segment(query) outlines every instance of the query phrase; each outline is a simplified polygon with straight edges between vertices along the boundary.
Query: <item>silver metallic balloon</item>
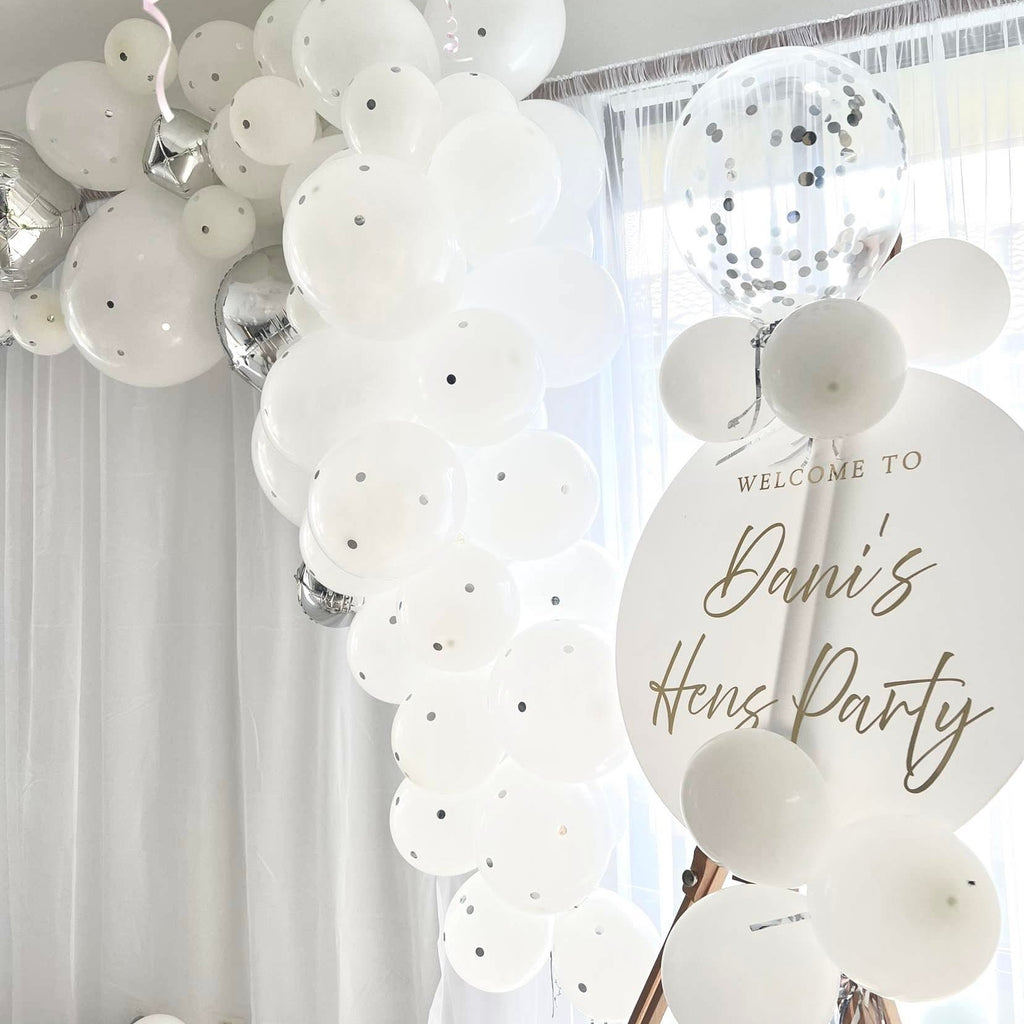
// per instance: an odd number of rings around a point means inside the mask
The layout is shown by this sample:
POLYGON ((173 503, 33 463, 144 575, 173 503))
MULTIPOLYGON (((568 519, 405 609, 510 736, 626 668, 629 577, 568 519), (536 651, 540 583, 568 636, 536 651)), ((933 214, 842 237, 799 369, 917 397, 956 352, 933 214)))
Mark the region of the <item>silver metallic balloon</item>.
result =
POLYGON ((333 592, 318 581, 303 562, 295 573, 298 595, 298 602, 305 615, 315 623, 331 628, 337 628, 349 625, 363 602, 363 598, 355 598, 333 592))
POLYGON ((77 188, 66 181, 44 164, 30 143, 11 133, 0 131, 0 288, 11 291, 34 287, 62 261, 76 233, 88 215, 83 197, 77 188))
POLYGON ((154 121, 145 148, 143 169, 149 180, 184 199, 188 199, 202 188, 220 183, 210 163, 207 148, 207 140, 210 124, 189 111, 175 110, 173 120, 167 121, 161 116, 154 121))
POLYGON ((258 390, 262 390, 263 382, 277 358, 299 336, 285 312, 285 303, 292 286, 286 267, 282 247, 274 244, 242 257, 227 273, 218 292, 215 312, 217 329, 232 368, 258 390))

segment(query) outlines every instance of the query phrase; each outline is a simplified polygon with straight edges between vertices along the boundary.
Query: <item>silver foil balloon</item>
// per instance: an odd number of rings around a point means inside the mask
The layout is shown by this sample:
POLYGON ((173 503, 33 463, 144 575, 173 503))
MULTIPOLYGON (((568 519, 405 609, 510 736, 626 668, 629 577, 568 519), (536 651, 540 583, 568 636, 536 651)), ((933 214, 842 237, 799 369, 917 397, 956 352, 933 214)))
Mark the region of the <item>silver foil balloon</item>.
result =
POLYGON ((305 615, 315 623, 331 628, 337 628, 349 625, 363 602, 362 598, 355 598, 333 592, 318 581, 309 568, 303 562, 294 575, 297 584, 298 602, 305 615))
POLYGON ((277 358, 298 336, 285 311, 285 303, 292 286, 285 263, 283 249, 279 244, 258 250, 243 257, 229 271, 223 280, 216 299, 216 324, 220 339, 233 369, 259 391, 264 381, 277 358))
POLYGON ((149 180, 184 199, 188 199, 202 188, 220 183, 210 164, 207 148, 207 140, 210 124, 189 111, 175 110, 173 120, 167 121, 161 116, 154 121, 145 148, 143 169, 149 180))
POLYGON ((30 143, 11 133, 0 131, 0 288, 11 291, 34 287, 62 261, 76 233, 88 215, 83 197, 77 188, 66 181, 44 164, 30 143))

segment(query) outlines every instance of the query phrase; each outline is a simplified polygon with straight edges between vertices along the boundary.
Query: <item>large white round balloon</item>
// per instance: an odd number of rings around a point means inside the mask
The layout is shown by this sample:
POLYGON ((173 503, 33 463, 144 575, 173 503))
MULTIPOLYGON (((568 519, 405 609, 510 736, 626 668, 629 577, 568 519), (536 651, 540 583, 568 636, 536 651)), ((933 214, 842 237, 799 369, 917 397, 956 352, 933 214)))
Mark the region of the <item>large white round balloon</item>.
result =
POLYGON ((597 200, 604 187, 606 158, 601 142, 591 124, 582 115, 563 103, 540 99, 524 101, 520 106, 520 112, 540 127, 555 147, 560 159, 562 179, 561 199, 578 208, 587 209, 597 200))
POLYGON ((252 244, 256 231, 256 216, 250 201, 222 185, 211 185, 199 190, 185 202, 182 213, 182 225, 188 242, 199 255, 213 259, 229 259, 237 257, 252 244))
POLYGON ((863 301, 881 312, 892 322, 902 338, 910 362, 925 365, 946 365, 962 361, 981 353, 998 338, 1006 323, 1011 306, 1011 294, 1007 277, 1001 266, 981 248, 959 239, 941 238, 918 243, 905 249, 881 269, 864 294, 863 301))
POLYGON ((746 881, 792 889, 805 884, 823 851, 832 823, 829 795, 823 777, 808 754, 787 738, 762 729, 739 729, 719 734, 698 750, 685 770, 681 795, 683 819, 704 853, 746 881))
POLYGON ((178 76, 187 102, 194 112, 207 119, 224 108, 244 83, 258 76, 260 72, 254 55, 253 30, 247 26, 229 20, 215 20, 202 25, 190 34, 180 48, 178 76))
POLYGON ((519 621, 519 596, 514 580, 505 565, 493 555, 473 544, 456 543, 438 555, 428 568, 405 581, 400 588, 401 614, 406 626, 404 638, 417 660, 441 671, 460 672, 481 668, 494 660, 512 637, 519 621))
POLYGON ((215 117, 208 133, 207 149, 211 165, 223 184, 239 194, 251 199, 268 199, 278 195, 286 171, 286 167, 263 164, 246 155, 231 134, 229 110, 226 106, 215 117))
POLYGON ((461 979, 478 990, 490 993, 510 992, 523 986, 540 971, 551 951, 552 925, 550 918, 523 913, 507 905, 484 883, 479 873, 472 876, 455 894, 445 916, 443 931, 444 948, 450 964, 461 979))
POLYGON ((415 66, 385 62, 369 65, 360 71, 343 93, 341 111, 341 127, 351 146, 360 153, 385 155, 426 165, 440 135, 442 115, 441 99, 431 79, 415 66))
POLYGON ((413 691, 400 703, 392 725, 391 743, 396 762, 407 778, 423 789, 439 793, 463 793, 479 787, 497 767, 504 754, 488 705, 488 671, 464 674, 424 675, 415 681, 413 691))
POLYGON ((302 156, 317 137, 318 129, 317 115, 303 91, 291 80, 276 76, 265 76, 250 80, 240 87, 233 98, 228 111, 231 134, 246 156, 271 166, 289 165, 302 156))
MULTIPOLYGON (((556 62, 565 38, 566 18, 564 0, 460 0, 457 13, 459 46, 452 58, 443 58, 443 73, 477 71, 499 79, 519 100, 528 95, 546 78, 556 62)), ((449 13, 445 0, 428 0, 425 13, 439 47, 443 48, 447 37, 449 13)))
MULTIPOLYGON (((359 598, 389 595, 392 599, 392 613, 396 606, 393 581, 383 580, 373 580, 355 576, 347 572, 333 562, 313 535, 309 524, 308 515, 303 518, 299 532, 299 547, 304 564, 321 584, 338 594, 359 598)), ((405 693, 394 698, 378 697, 380 699, 395 703, 409 692, 406 687, 405 693)))
POLYGON ((438 144, 431 160, 429 175, 453 213, 457 237, 470 263, 477 265, 502 252, 532 244, 557 207, 560 191, 560 166, 557 151, 544 132, 522 114, 500 113, 478 113, 456 124, 438 144))
POLYGON ((154 95, 157 72, 166 54, 168 59, 163 82, 168 86, 176 80, 178 65, 178 51, 172 44, 168 51, 168 41, 164 31, 156 22, 147 18, 130 18, 117 23, 107 35, 104 46, 104 61, 116 84, 126 91, 140 95, 154 95))
POLYGON ((502 313, 484 309, 460 309, 444 315, 421 337, 418 350, 419 419, 455 445, 476 446, 493 444, 508 439, 526 427, 544 399, 544 374, 537 348, 521 326, 502 313))
POLYGON ((439 75, 439 56, 429 29, 419 11, 409 0, 375 0, 371 5, 359 0, 333 0, 329 3, 309 3, 300 16, 294 31, 292 56, 298 83, 308 91, 321 116, 341 128, 341 97, 351 81, 364 67, 384 61, 416 67, 434 81, 439 75))
POLYGON ((614 769, 624 758, 629 747, 618 704, 612 643, 584 624, 558 620, 533 626, 514 638, 504 656, 498 659, 492 675, 494 711, 500 737, 511 758, 540 778, 561 782, 590 781, 614 769))
POLYGON ((516 113, 518 108, 516 100, 503 84, 491 76, 474 72, 460 72, 443 77, 436 85, 442 104, 442 136, 459 122, 475 114, 491 112, 516 113))
POLYGON ((322 137, 313 142, 304 153, 289 166, 281 182, 280 195, 281 207, 285 214, 291 201, 309 175, 329 159, 349 148, 345 138, 341 133, 322 137))
POLYGON ((946 827, 928 818, 906 815, 862 819, 836 833, 807 889, 813 926, 828 954, 859 984, 883 996, 909 1001, 932 1000, 952 995, 972 983, 986 969, 997 948, 1001 925, 999 901, 993 882, 979 859, 946 827), (885 921, 884 928, 870 927, 870 922, 885 921))
POLYGON ((339 335, 337 331, 327 329, 305 337, 288 348, 271 368, 264 383, 260 403, 261 415, 269 437, 290 461, 312 473, 320 461, 334 445, 372 423, 406 418, 410 404, 410 389, 402 366, 375 347, 339 335))
POLYGON ((553 940, 553 971, 556 979, 574 1007, 590 1020, 606 1022, 624 1022, 629 1018, 659 952, 661 940, 658 932, 647 916, 637 907, 616 893, 599 888, 579 906, 556 919, 553 940))
POLYGON ((462 303, 500 310, 520 322, 540 348, 549 388, 575 385, 597 374, 612 358, 625 337, 625 316, 622 298, 614 281, 606 270, 580 253, 566 248, 546 248, 537 246, 501 255, 474 271, 467 280, 462 303))
POLYGON ((212 316, 216 293, 228 264, 205 259, 192 251, 181 228, 181 200, 158 187, 147 182, 105 202, 76 235, 65 261, 60 290, 66 323, 82 354, 107 376, 137 386, 166 386, 189 380, 207 371, 224 356, 212 316))
POLYGON ((465 265, 441 200, 425 177, 412 166, 389 157, 352 154, 333 158, 310 175, 287 211, 284 232, 284 250, 291 277, 325 319, 364 337, 398 337, 416 330, 453 307, 463 286, 465 265))
POLYGON ((251 439, 251 456, 256 477, 262 491, 277 511, 296 526, 301 526, 305 516, 310 480, 310 472, 289 461, 267 436, 261 417, 257 416, 254 423, 251 439))
POLYGON ((559 203, 551 217, 537 238, 536 245, 548 248, 565 248, 576 252, 589 259, 593 258, 595 250, 595 238, 588 212, 563 199, 559 203))
POLYGON ((25 115, 29 138, 42 160, 59 175, 78 186, 103 191, 121 191, 143 180, 141 156, 150 127, 158 112, 153 98, 131 93, 118 86, 105 64, 91 61, 78 61, 59 65, 46 72, 34 85, 29 95, 25 115))
POLYGON ((262 74, 278 76, 295 80, 295 71, 292 59, 292 42, 295 28, 308 0, 272 0, 263 10, 254 27, 253 45, 257 66, 262 74))
MULTIPOLYGON (((59 292, 55 288, 37 287, 15 294, 12 301, 10 328, 15 340, 21 347, 34 354, 51 356, 61 354, 72 346, 73 340, 65 323, 59 292)), ((6 333, 0 325, 0 336, 6 333)))
POLYGON ((591 787, 542 782, 511 766, 502 766, 489 783, 491 787, 477 841, 477 863, 484 881, 508 904, 528 913, 552 914, 566 911, 577 905, 596 888, 609 862, 613 838, 603 799, 591 787))
POLYGON ((382 579, 402 579, 424 568, 454 537, 463 520, 466 501, 465 475, 455 451, 438 436, 424 427, 406 422, 391 421, 368 426, 338 443, 318 464, 310 494, 308 517, 314 535, 332 561, 355 576, 382 579))
POLYGON ((470 499, 465 530, 470 537, 504 558, 523 560, 546 558, 561 552, 582 538, 596 515, 600 497, 596 470, 586 453, 570 439, 554 432, 528 430, 501 444, 482 450, 467 464, 470 499))
POLYGON ((757 1019, 771 1005, 773 1018, 791 1024, 827 1024, 833 1017, 841 974, 822 949, 807 918, 807 898, 788 890, 756 885, 737 885, 703 898, 687 909, 671 931, 663 952, 662 979, 668 1006, 679 1021, 707 1021, 734 1022, 757 1019))

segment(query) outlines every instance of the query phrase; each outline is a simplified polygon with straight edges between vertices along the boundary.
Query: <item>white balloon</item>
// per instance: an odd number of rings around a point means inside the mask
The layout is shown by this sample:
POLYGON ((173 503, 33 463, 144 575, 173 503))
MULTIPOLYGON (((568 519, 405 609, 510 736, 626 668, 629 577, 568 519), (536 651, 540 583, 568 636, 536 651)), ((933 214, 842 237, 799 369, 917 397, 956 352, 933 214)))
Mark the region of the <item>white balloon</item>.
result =
POLYGON ((470 264, 480 264, 498 253, 528 245, 534 241, 555 210, 560 195, 560 171, 557 151, 541 129, 519 113, 497 113, 476 114, 456 124, 437 145, 430 163, 429 178, 436 185, 454 215, 456 234, 470 264))
POLYGON ((251 248, 255 250, 273 245, 280 245, 283 225, 283 218, 278 201, 275 197, 249 199, 255 215, 256 225, 256 231, 251 248))
POLYGON ((835 438, 860 433, 875 425, 892 410, 903 391, 907 369, 906 353, 896 328, 881 313, 866 304, 850 299, 825 299, 798 308, 777 326, 762 354, 761 377, 765 398, 783 424, 810 437, 835 438))
MULTIPOLYGON (((313 535, 306 515, 303 519, 299 532, 299 546, 303 561, 319 582, 336 593, 349 596, 366 598, 384 595, 391 595, 393 611, 395 606, 394 583, 390 581, 372 580, 356 577, 337 566, 326 554, 313 535)), ((400 695, 390 702, 394 703, 401 699, 400 695)), ((406 687, 403 696, 409 693, 406 687)))
POLYGON ((214 119, 208 134, 207 147, 211 165, 223 184, 237 193, 250 199, 267 199, 279 195, 286 167, 266 165, 254 160, 245 154, 232 136, 228 108, 224 107, 214 119))
POLYGON ((663 986, 669 1007, 678 1021, 708 1021, 735 1022, 758 1019, 769 1005, 774 1019, 792 1024, 827 1024, 833 1017, 840 980, 839 970, 820 947, 807 916, 807 898, 788 890, 754 885, 737 885, 705 897, 688 908, 672 929, 664 949, 662 965, 663 986))
POLYGON ((699 749, 686 767, 681 792, 683 818, 703 852, 747 881, 792 889, 805 884, 823 851, 833 823, 825 780, 809 755, 787 738, 762 729, 744 729, 721 733, 699 749))
POLYGON ((676 426, 702 441, 722 442, 742 439, 770 422, 774 417, 766 402, 757 402, 758 352, 752 343, 758 331, 749 320, 733 316, 722 316, 702 321, 686 329, 670 345, 662 361, 660 372, 660 391, 663 408, 676 426))
POLYGON ((503 558, 519 560, 546 558, 561 552, 582 538, 595 518, 600 498, 596 469, 584 451, 570 439, 554 432, 528 430, 501 444, 479 451, 467 465, 470 497, 466 526, 467 535, 503 558))
MULTIPOLYGON (((261 417, 256 416, 251 437, 251 456, 256 477, 262 491, 277 511, 296 526, 301 526, 305 516, 310 480, 310 473, 290 462, 270 440, 264 430, 261 417)), ((329 585, 326 581, 317 577, 320 582, 329 585)), ((317 571, 311 566, 315 576, 317 571)))
POLYGON ((349 149, 346 138, 341 133, 322 137, 313 142, 304 153, 289 166, 281 182, 280 195, 281 209, 286 213, 290 203, 310 174, 332 157, 349 149))
POLYGON ((996 341, 1005 326, 1011 306, 1011 293, 1006 275, 999 263, 981 248, 959 239, 941 238, 918 243, 905 249, 881 268, 863 296, 863 301, 885 315, 899 332, 911 363, 925 365, 950 365, 978 355, 996 341))
POLYGON ((562 172, 562 197, 576 207, 587 211, 604 189, 606 158, 603 146, 590 122, 576 111, 562 103, 539 99, 525 101, 520 104, 519 111, 540 127, 558 151, 562 172))
POLYGON ((372 579, 402 579, 424 568, 454 537, 463 520, 466 500, 465 475, 456 453, 441 438, 424 427, 410 423, 393 421, 369 426, 339 442, 319 463, 311 489, 308 514, 312 532, 330 559, 347 572, 372 579))
POLYGON ((288 166, 302 156, 317 137, 318 127, 317 115, 299 86, 289 79, 276 76, 265 76, 249 80, 238 89, 229 106, 228 113, 231 135, 246 156, 269 166, 288 166))
POLYGON ((295 80, 295 71, 292 59, 292 42, 295 28, 308 0, 272 0, 263 10, 254 27, 253 45, 257 66, 261 73, 295 80))
POLYGON ((254 49, 252 29, 239 23, 225 20, 214 20, 202 25, 190 34, 180 48, 178 77, 184 91, 186 101, 193 111, 203 117, 208 118, 224 108, 243 84, 259 75, 254 49))
POLYGON ((413 692, 400 703, 392 725, 391 744, 396 763, 409 780, 422 789, 438 793, 463 793, 481 786, 496 768, 504 755, 487 703, 489 671, 474 673, 424 677, 415 680, 413 692))
POLYGON ((150 387, 174 385, 201 375, 222 359, 223 353, 214 322, 215 297, 228 263, 198 257, 186 240, 181 227, 181 200, 160 188, 147 182, 106 201, 76 235, 65 260, 61 284, 61 297, 67 326, 83 355, 103 373, 125 383, 150 387))
POLYGON ((595 250, 595 241, 594 232, 587 212, 577 207, 563 197, 559 202, 552 216, 536 239, 536 245, 551 248, 565 248, 579 253, 589 259, 593 258, 595 250))
POLYGON ((391 801, 390 830, 395 847, 408 864, 427 874, 444 877, 464 874, 475 868, 474 843, 487 793, 486 788, 479 787, 474 791, 441 795, 421 789, 405 778, 391 801))
POLYGON ((580 541, 558 554, 546 559, 513 563, 510 568, 519 588, 521 600, 521 629, 540 622, 558 619, 585 623, 610 634, 614 631, 623 580, 622 569, 603 548, 589 541, 580 541))
MULTIPOLYGON (((444 73, 477 71, 499 79, 519 100, 528 95, 546 78, 556 62, 565 38, 566 20, 564 0, 461 0, 457 12, 459 45, 457 54, 444 59, 444 73)), ((449 14, 445 0, 427 0, 425 15, 439 47, 443 48, 446 41, 449 14)))
POLYGON ((402 618, 406 626, 404 638, 415 658, 420 662, 438 670, 460 672, 481 668, 493 662, 515 632, 519 617, 519 595, 513 579, 503 563, 490 553, 471 544, 455 543, 438 555, 428 568, 405 581, 400 588, 402 618))
POLYGON ((544 399, 544 373, 536 346, 520 325, 503 314, 485 309, 460 309, 442 316, 420 340, 417 364, 419 399, 418 418, 455 445, 476 446, 493 444, 507 439, 526 428, 544 399))
POLYGON ((553 942, 553 971, 556 979, 576 1009, 589 1019, 610 1022, 626 1021, 630 1016, 660 949, 661 939, 650 919, 637 907, 614 892, 599 888, 580 905, 555 919, 553 942))
POLYGON ((179 1018, 164 1014, 149 1015, 139 1019, 135 1024, 185 1024, 179 1018))
POLYGON ((285 311, 289 322, 301 339, 316 333, 331 330, 306 299, 299 289, 294 286, 289 291, 285 304, 285 311))
POLYGON ((427 163, 440 135, 442 107, 439 93, 430 78, 413 65, 386 62, 369 65, 359 72, 345 90, 342 100, 340 117, 342 129, 352 148, 364 154, 380 154, 414 162, 423 166, 427 163))
POLYGON ((585 782, 606 774, 622 762, 629 748, 617 698, 613 650, 610 641, 584 624, 558 620, 533 626, 514 638, 504 656, 497 659, 492 676, 494 710, 498 731, 509 756, 533 775, 557 782, 585 782))
MULTIPOLYGON (((10 328, 15 340, 21 347, 34 354, 50 356, 62 353, 72 346, 73 340, 66 326, 61 306, 60 295, 55 288, 37 287, 30 290, 16 293, 11 304, 11 321, 10 328)), ((0 325, 0 337, 5 333, 0 325)))
POLYGON ((353 154, 333 158, 310 175, 288 209, 284 232, 285 257, 292 278, 325 319, 364 337, 402 337, 453 308, 463 285, 465 266, 440 198, 425 177, 416 169, 394 158, 353 154))
POLYGON ((129 93, 118 85, 104 63, 78 61, 59 65, 46 72, 34 85, 28 97, 25 116, 29 138, 42 160, 59 175, 77 186, 103 191, 121 191, 143 180, 141 156, 150 127, 158 112, 153 98, 129 93))
POLYGON ((178 60, 178 51, 172 44, 168 54, 168 42, 165 32, 155 21, 144 18, 130 18, 117 23, 107 35, 104 46, 104 61, 113 79, 118 86, 128 92, 140 95, 154 95, 157 73, 166 53, 168 58, 164 79, 165 85, 170 86, 177 78, 178 60))
POLYGON ((477 873, 473 875, 455 894, 445 916, 443 931, 443 942, 448 960, 457 975, 468 984, 481 991, 491 993, 509 992, 521 987, 538 974, 548 957, 551 948, 552 924, 549 918, 520 912, 507 905, 490 890, 477 873))
POLYGON ((443 77, 436 85, 442 104, 442 117, 441 136, 447 133, 454 125, 475 114, 491 112, 515 113, 518 109, 516 99, 502 83, 491 76, 474 72, 460 72, 443 77))
POLYGON ((997 948, 1001 925, 999 901, 993 882, 979 859, 942 824, 922 817, 893 815, 860 820, 836 833, 807 888, 812 924, 825 950, 851 979, 881 995, 907 1001, 933 1000, 953 995, 972 983, 988 966, 997 948))
POLYGON ((11 292, 4 290, 0 292, 0 339, 4 339, 11 330, 13 319, 13 296, 11 292))
POLYGON ((467 280, 462 303, 500 310, 520 322, 540 348, 549 388, 575 385, 595 375, 611 360, 625 337, 625 311, 616 283, 604 269, 581 254, 565 248, 556 249, 537 246, 501 255, 473 272, 467 280))
POLYGON ((251 245, 256 233, 256 217, 251 202, 224 186, 213 185, 199 190, 185 203, 182 213, 182 223, 187 241, 198 254, 213 259, 226 259, 237 257, 251 245))
POLYGON ((290 346, 270 369, 261 394, 261 414, 269 437, 289 460, 312 473, 320 461, 336 444, 375 422, 405 418, 409 405, 409 394, 402 368, 375 347, 346 338, 329 329, 307 336, 290 346))
POLYGON ((409 0, 375 0, 371 5, 359 0, 334 0, 330 3, 309 3, 299 18, 293 37, 293 62, 299 84, 308 90, 321 116, 341 128, 341 96, 351 81, 364 67, 384 61, 416 67, 434 81, 439 77, 439 56, 429 29, 419 11, 409 0))

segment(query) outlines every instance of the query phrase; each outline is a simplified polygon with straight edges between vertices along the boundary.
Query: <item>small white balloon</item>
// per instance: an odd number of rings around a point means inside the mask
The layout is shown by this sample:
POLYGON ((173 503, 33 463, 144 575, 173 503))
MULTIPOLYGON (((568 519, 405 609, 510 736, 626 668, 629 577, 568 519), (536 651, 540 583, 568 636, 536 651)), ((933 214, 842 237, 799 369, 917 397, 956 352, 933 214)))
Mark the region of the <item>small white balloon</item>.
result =
POLYGON ((661 946, 659 933, 650 920, 640 909, 616 893, 599 888, 580 905, 556 919, 553 938, 553 973, 574 1007, 589 1019, 605 1022, 624 1022, 630 1017, 640 992, 646 982, 661 946))
POLYGON ((272 0, 263 10, 254 27, 253 45, 257 66, 261 73, 295 80, 295 71, 292 59, 292 42, 295 28, 308 0, 272 0))
POLYGON ((227 259, 239 256, 251 245, 256 233, 256 217, 251 202, 224 186, 212 185, 198 191, 185 203, 182 213, 182 223, 187 240, 197 253, 210 259, 227 259))
POLYGON ((448 960, 457 975, 473 988, 490 993, 505 993, 520 988, 537 975, 547 960, 551 949, 552 925, 550 918, 520 912, 507 905, 486 885, 477 872, 455 894, 445 916, 443 931, 443 943, 448 960))
MULTIPOLYGON (((393 592, 394 586, 393 581, 372 580, 353 576, 336 565, 328 556, 312 534, 307 515, 303 519, 299 532, 299 548, 304 563, 320 583, 336 593, 358 598, 368 598, 387 594, 392 597, 392 611, 396 599, 393 592)), ((389 702, 396 703, 400 696, 389 702)), ((405 695, 409 692, 406 686, 405 695)))
POLYGON ((329 159, 349 148, 345 137, 340 134, 324 136, 314 141, 287 169, 281 183, 280 198, 282 212, 287 213, 288 206, 306 179, 319 167, 329 159))
POLYGON ((152 95, 155 91, 157 73, 166 53, 168 57, 164 80, 168 87, 177 78, 178 60, 178 51, 172 44, 168 55, 168 41, 164 30, 153 20, 141 18, 130 18, 117 23, 107 35, 104 46, 104 62, 117 85, 128 92, 140 95, 152 95))
POLYGON ((562 171, 562 197, 578 208, 589 209, 604 189, 606 159, 604 149, 593 126, 580 114, 565 104, 547 100, 526 100, 520 104, 519 111, 544 131, 558 152, 562 171))
MULTIPOLYGON (((735 1022, 758 1019, 770 1005, 774 1019, 792 1024, 827 1024, 833 1017, 840 979, 839 970, 822 950, 809 920, 807 898, 790 890, 754 885, 736 885, 705 897, 690 906, 673 927, 663 952, 662 977, 666 999, 677 1021, 735 1022)), ((888 915, 872 922, 876 931, 880 920, 889 921, 888 915)))
POLYGON ((350 670, 359 685, 372 696, 387 703, 398 704, 436 677, 412 659, 402 639, 405 628, 400 618, 397 595, 391 591, 369 597, 358 611, 348 633, 347 646, 347 659, 350 670))
POLYGON ((290 290, 285 302, 285 310, 290 324, 298 334, 300 338, 306 338, 315 333, 328 331, 329 327, 305 298, 299 289, 293 286, 290 290))
POLYGON ((180 48, 178 76, 188 104, 196 114, 208 118, 224 108, 243 84, 259 75, 254 49, 252 29, 234 21, 216 20, 205 23, 192 32, 180 48))
POLYGON ((847 299, 824 299, 798 308, 777 326, 762 354, 761 377, 765 399, 784 425, 810 437, 835 438, 857 434, 875 425, 891 411, 902 393, 907 373, 907 357, 898 331, 886 317, 865 303, 847 299))
MULTIPOLYGON (((34 354, 50 356, 62 353, 72 346, 73 340, 66 326, 62 310, 59 292, 55 288, 37 287, 30 290, 16 293, 13 298, 10 330, 15 340, 21 347, 34 354)), ((0 337, 5 332, 0 325, 0 337)))
POLYGON ((504 755, 488 706, 488 671, 464 674, 426 675, 415 680, 413 692, 400 703, 392 725, 391 744, 396 763, 408 779, 423 789, 438 793, 463 793, 478 788, 497 767, 504 755))
POLYGON ((568 248, 547 248, 538 246, 503 254, 475 270, 467 280, 462 303, 500 310, 521 323, 539 347, 549 387, 566 387, 586 381, 609 363, 621 345, 626 333, 624 305, 616 284, 605 269, 583 255, 568 248))
POLYGON ((565 248, 592 259, 595 251, 595 241, 594 232, 587 212, 577 207, 563 197, 559 202, 551 218, 537 237, 536 245, 550 248, 565 248))
POLYGON ((466 528, 468 536, 505 559, 526 560, 552 557, 582 539, 595 518, 600 500, 599 484, 595 468, 586 453, 570 439, 554 432, 528 430, 501 444, 480 450, 467 465, 470 499, 466 528))
POLYGON ((366 154, 381 154, 426 165, 440 136, 442 108, 440 96, 431 79, 415 66, 386 62, 369 65, 357 74, 343 94, 341 109, 341 128, 353 149, 366 154))
POLYGON ((501 82, 491 76, 475 72, 461 72, 446 76, 438 82, 436 87, 442 102, 442 116, 441 137, 458 123, 475 114, 493 112, 516 113, 519 106, 511 93, 501 82))
POLYGON ((299 86, 291 80, 275 76, 265 76, 250 80, 240 87, 231 101, 228 112, 232 137, 246 156, 270 166, 290 165, 304 154, 316 139, 318 128, 317 115, 299 86))
MULTIPOLYGON (((261 417, 256 416, 251 437, 251 456, 256 477, 262 491, 277 511, 296 526, 301 526, 305 516, 310 480, 310 473, 290 462, 270 440, 264 430, 261 417)), ((319 581, 329 586, 324 579, 319 581)))
POLYGON ((516 636, 495 665, 492 677, 494 712, 498 730, 507 753, 520 765, 538 777, 558 782, 592 781, 617 767, 626 756, 628 744, 617 695, 613 650, 610 641, 591 628, 580 623, 559 620, 535 625, 516 636))
POLYGON ((417 364, 419 396, 418 415, 421 421, 455 445, 482 446, 506 440, 527 427, 544 397, 544 374, 537 347, 519 324, 499 312, 482 309, 462 309, 443 315, 420 340, 417 364))
POLYGON ((809 755, 787 738, 762 729, 741 729, 719 734, 701 747, 687 765, 682 784, 681 799, 683 818, 699 846, 713 859, 747 881, 789 889, 804 885, 821 856, 833 824, 826 782, 809 755))
POLYGON ((940 238, 919 243, 905 249, 881 268, 863 296, 863 301, 885 315, 900 333, 910 363, 939 366, 960 362, 979 354, 996 341, 1006 324, 1011 304, 1011 292, 1006 275, 999 263, 978 246, 958 239, 940 238))
POLYGON ((983 973, 997 950, 1001 926, 999 900, 993 882, 978 857, 942 824, 922 817, 893 815, 860 820, 836 832, 807 888, 812 924, 825 950, 847 975, 871 991, 890 998, 911 1001, 942 999, 963 990, 983 973))
POLYGON ((541 129, 518 113, 486 113, 474 115, 456 124, 438 144, 431 160, 429 174, 453 214, 457 236, 470 264, 479 264, 499 253, 531 244, 552 216, 560 195, 560 169, 557 151, 541 129))
POLYGON ((211 165, 223 184, 237 193, 250 199, 267 199, 278 196, 286 170, 284 166, 274 166, 261 163, 246 155, 234 139, 230 127, 229 110, 225 106, 215 118, 208 133, 207 148, 211 165))

